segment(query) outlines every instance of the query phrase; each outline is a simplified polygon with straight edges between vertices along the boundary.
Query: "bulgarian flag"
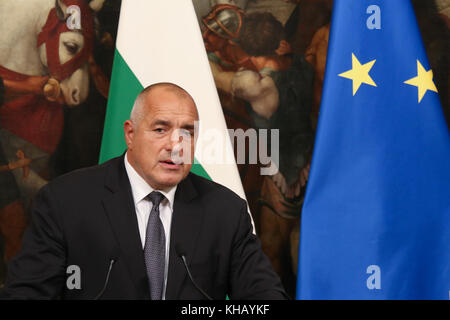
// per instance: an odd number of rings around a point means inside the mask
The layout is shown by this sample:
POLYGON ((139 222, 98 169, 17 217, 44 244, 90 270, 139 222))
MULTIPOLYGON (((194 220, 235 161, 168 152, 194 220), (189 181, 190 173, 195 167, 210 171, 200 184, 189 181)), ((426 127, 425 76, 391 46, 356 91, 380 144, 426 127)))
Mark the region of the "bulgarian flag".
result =
POLYGON ((209 65, 203 41, 192 2, 187 0, 166 0, 162 1, 135 0, 122 2, 115 55, 100 156, 100 164, 123 153, 126 148, 124 136, 123 123, 127 120, 137 95, 147 86, 159 82, 172 82, 187 90, 192 96, 197 106, 200 119, 193 172, 228 187, 245 200, 245 195, 234 158, 233 151, 220 102, 209 65))

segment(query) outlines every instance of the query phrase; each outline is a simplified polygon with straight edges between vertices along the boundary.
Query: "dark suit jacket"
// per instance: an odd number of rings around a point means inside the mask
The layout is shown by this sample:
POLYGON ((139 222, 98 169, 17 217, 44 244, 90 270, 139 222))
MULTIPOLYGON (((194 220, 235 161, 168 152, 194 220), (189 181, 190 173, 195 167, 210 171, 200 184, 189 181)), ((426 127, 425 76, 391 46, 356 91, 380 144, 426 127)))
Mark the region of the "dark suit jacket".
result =
MULTIPOLYGON (((76 171, 60 177, 43 187, 36 198, 29 228, 25 234, 21 251, 9 264, 6 286, 2 293, 3 297, 45 299, 60 298, 67 299, 92 299, 100 293, 104 285, 111 259, 118 260, 113 265, 103 299, 149 299, 149 287, 130 183, 123 164, 123 156, 111 160, 102 165, 76 171), (69 265, 79 266, 81 273, 81 289, 68 290, 66 282, 72 272, 66 273, 69 265)), ((227 293, 231 299, 282 299, 286 297, 278 277, 274 272, 269 261, 262 251, 258 239, 253 235, 246 202, 227 188, 190 173, 178 186, 175 196, 171 233, 166 299, 205 299, 190 281, 182 261, 175 249, 178 244, 184 252, 193 277, 200 287, 215 299, 225 299, 227 293)))

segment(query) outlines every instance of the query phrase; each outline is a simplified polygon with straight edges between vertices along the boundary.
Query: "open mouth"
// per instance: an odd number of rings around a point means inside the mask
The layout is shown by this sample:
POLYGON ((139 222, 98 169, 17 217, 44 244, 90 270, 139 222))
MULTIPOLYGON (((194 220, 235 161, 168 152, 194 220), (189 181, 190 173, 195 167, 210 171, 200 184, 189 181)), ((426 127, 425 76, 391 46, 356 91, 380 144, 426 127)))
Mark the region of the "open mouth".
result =
POLYGON ((178 164, 169 159, 167 160, 160 161, 160 162, 163 166, 164 167, 171 169, 177 169, 181 167, 181 164, 178 164))

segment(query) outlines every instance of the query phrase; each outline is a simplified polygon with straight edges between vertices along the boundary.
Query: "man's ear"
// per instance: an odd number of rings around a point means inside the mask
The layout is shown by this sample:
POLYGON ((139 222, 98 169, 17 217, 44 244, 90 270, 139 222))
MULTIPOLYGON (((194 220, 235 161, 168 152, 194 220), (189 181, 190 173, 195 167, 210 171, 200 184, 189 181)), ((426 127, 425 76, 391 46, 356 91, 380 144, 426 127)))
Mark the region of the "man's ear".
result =
POLYGON ((134 136, 135 130, 134 126, 131 120, 126 120, 124 124, 124 131, 125 139, 127 146, 128 149, 131 149, 134 136))

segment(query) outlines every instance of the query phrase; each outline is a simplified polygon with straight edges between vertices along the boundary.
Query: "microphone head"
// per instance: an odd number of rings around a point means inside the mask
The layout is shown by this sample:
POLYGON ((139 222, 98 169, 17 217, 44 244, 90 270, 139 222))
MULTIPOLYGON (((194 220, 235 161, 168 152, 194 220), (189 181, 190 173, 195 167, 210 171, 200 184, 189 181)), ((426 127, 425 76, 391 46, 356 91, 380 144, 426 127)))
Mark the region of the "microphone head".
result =
POLYGON ((109 254, 110 260, 112 260, 117 261, 120 255, 120 249, 116 246, 112 248, 110 252, 110 256, 109 254))
POLYGON ((183 257, 186 253, 184 248, 182 244, 178 243, 176 243, 174 247, 175 247, 175 251, 177 255, 181 257, 182 255, 183 257))

